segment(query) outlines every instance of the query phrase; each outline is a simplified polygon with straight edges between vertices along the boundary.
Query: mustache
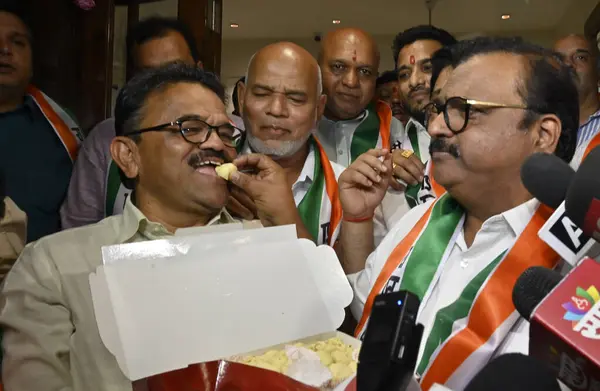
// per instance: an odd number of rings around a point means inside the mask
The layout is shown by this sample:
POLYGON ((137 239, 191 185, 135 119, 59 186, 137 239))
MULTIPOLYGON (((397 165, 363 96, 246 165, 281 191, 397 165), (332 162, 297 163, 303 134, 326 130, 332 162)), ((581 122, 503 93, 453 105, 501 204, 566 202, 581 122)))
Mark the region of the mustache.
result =
POLYGON ((411 95, 418 92, 426 92, 429 90, 423 85, 419 85, 415 87, 410 89, 409 94, 410 95, 411 95))
POLYGON ((440 152, 447 153, 456 158, 460 158, 461 155, 458 146, 455 144, 451 144, 447 143, 444 139, 439 138, 435 138, 430 142, 429 151, 431 155, 435 152, 440 152))
POLYGON ((201 163, 211 158, 215 158, 222 161, 224 163, 230 162, 230 160, 226 158, 225 154, 221 151, 218 151, 210 149, 206 149, 193 155, 188 158, 188 164, 194 169, 200 167, 201 163))

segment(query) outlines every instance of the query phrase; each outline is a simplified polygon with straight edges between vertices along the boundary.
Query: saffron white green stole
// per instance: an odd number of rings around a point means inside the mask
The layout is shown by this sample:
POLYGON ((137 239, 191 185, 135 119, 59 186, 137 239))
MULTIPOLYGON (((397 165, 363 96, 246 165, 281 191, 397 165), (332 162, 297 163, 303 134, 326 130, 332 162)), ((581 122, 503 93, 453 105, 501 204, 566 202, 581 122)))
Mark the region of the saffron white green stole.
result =
MULTIPOLYGON (((512 246, 496 254, 490 254, 491 259, 488 265, 466 285, 456 301, 436 313, 431 333, 421 342, 426 345, 416 370, 421 379, 421 386, 424 391, 428 390, 434 383, 445 384, 457 370, 463 378, 466 372, 465 384, 481 368, 476 366, 464 367, 462 363, 486 363, 505 338, 511 327, 507 327, 507 322, 516 322, 518 316, 512 316, 515 312, 511 297, 516 279, 530 266, 554 267, 560 259, 536 234, 553 211, 541 204, 528 224, 512 246)), ((374 284, 368 298, 355 334, 361 338, 370 314, 375 296, 384 292, 407 290, 417 295, 421 301, 428 295, 452 250, 458 235, 463 228, 464 212, 460 205, 446 193, 432 203, 428 210, 392 252, 374 284)))

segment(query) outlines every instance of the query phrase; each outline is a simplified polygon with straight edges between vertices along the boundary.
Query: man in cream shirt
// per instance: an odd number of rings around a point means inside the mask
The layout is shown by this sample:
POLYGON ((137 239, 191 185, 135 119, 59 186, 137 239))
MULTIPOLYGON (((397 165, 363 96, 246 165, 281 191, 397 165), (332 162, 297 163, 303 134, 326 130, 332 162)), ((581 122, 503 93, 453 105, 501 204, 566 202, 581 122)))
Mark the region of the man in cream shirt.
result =
MULTIPOLYGON (((89 274, 102 264, 101 246, 164 238, 173 234, 180 228, 229 223, 234 219, 223 209, 229 198, 228 184, 215 173, 215 166, 236 158, 236 146, 239 141, 239 131, 231 125, 225 111, 224 90, 216 77, 195 67, 174 64, 167 67, 150 70, 131 79, 119 94, 115 111, 116 136, 111 143, 111 155, 119 167, 125 185, 133 188, 135 196, 128 198, 122 215, 110 217, 96 224, 61 232, 27 246, 5 280, 1 295, 0 324, 4 330, 3 346, 4 356, 2 379, 6 389, 24 391, 53 390, 87 390, 128 391, 132 389, 131 383, 120 370, 115 358, 103 345, 96 324, 88 279, 89 274)), ((258 168, 263 175, 253 177, 240 173, 232 177, 232 183, 241 186, 254 200, 264 226, 295 224, 301 221, 283 171, 266 156, 250 155, 233 162, 240 168, 258 168)))
MULTIPOLYGON (((246 142, 241 153, 259 152, 273 158, 286 172, 288 183, 293 192, 296 205, 304 223, 302 229, 306 230, 317 244, 333 245, 337 238, 341 221, 341 207, 338 194, 337 179, 344 168, 335 163, 330 162, 322 146, 312 133, 322 115, 327 97, 322 94, 321 72, 317 63, 310 53, 297 45, 287 42, 280 42, 262 48, 251 58, 245 83, 239 83, 239 95, 240 111, 246 128, 246 142)), ((242 203, 248 204, 243 194, 233 190, 233 196, 242 203)))
POLYGON ((373 150, 363 155, 339 177, 340 194, 344 215, 341 237, 345 268, 355 292, 352 309, 359 322, 357 333, 362 336, 366 328, 374 297, 381 292, 409 290, 422 300, 417 320, 425 326, 416 372, 424 391, 436 382, 458 391, 495 355, 511 351, 528 352, 528 324, 520 319, 512 304, 511 295, 516 278, 530 266, 553 267, 559 260, 558 256, 537 237, 537 232, 551 213, 529 194, 520 180, 520 166, 534 152, 554 153, 568 163, 572 157, 577 143, 574 136, 578 123, 577 107, 563 105, 563 99, 576 99, 577 93, 568 68, 555 53, 515 38, 477 38, 452 53, 452 70, 438 97, 426 109, 426 119, 432 140, 430 151, 434 164, 434 176, 448 191, 444 196, 413 208, 394 226, 378 248, 369 256, 356 238, 369 231, 369 220, 387 188, 392 172, 391 157, 388 151, 373 150))

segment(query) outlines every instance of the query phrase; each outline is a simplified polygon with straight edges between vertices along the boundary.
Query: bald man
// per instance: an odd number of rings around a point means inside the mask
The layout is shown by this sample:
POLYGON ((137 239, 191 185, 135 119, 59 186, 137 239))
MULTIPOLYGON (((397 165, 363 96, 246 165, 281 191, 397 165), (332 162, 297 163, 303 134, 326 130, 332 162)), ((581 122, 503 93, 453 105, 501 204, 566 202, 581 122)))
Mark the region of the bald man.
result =
POLYGON ((323 118, 319 124, 317 133, 330 159, 345 167, 355 160, 359 155, 373 148, 384 148, 391 149, 402 137, 404 129, 400 121, 393 117, 390 107, 384 103, 372 102, 374 96, 380 58, 379 50, 372 37, 362 30, 353 28, 343 28, 331 32, 324 37, 319 57, 319 64, 323 73, 323 89, 328 98, 323 118))
MULTIPOLYGON (((577 86, 579 95, 580 113, 580 125, 577 136, 577 141, 578 149, 585 149, 586 144, 600 131, 600 101, 598 95, 598 49, 595 43, 581 35, 572 34, 559 39, 554 46, 554 50, 562 54, 565 60, 573 69, 577 75, 577 86)), ((582 151, 577 151, 573 161, 577 164, 582 151)))
MULTIPOLYGON (((309 52, 297 45, 285 41, 265 46, 252 57, 248 66, 246 82, 239 84, 238 98, 241 116, 244 122, 247 137, 241 153, 255 152, 270 156, 285 170, 296 204, 305 226, 297 229, 308 231, 317 244, 334 245, 338 235, 340 225, 341 211, 337 188, 337 179, 345 167, 330 162, 320 143, 312 135, 324 111, 327 98, 322 92, 321 72, 317 63, 309 52)), ((245 206, 250 202, 243 194, 236 193, 233 197, 245 206)))

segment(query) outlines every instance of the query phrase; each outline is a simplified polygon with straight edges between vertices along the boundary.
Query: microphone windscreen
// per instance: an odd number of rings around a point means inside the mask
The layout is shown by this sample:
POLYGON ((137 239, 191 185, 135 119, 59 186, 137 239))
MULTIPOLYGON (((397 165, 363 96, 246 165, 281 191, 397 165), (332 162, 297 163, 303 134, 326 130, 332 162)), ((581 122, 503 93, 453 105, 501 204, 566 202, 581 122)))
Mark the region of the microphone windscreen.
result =
POLYGON ((574 177, 575 172, 567 163, 555 155, 543 153, 535 153, 528 158, 521 167, 521 179, 526 189, 536 198, 545 205, 555 209, 563 202, 570 184, 574 177))
POLYGON ((563 278, 561 274, 550 269, 539 266, 529 268, 519 276, 514 286, 512 294, 512 298, 514 306, 522 317, 529 321, 533 311, 537 306, 552 290, 563 278))
POLYGON ((590 209, 593 199, 600 199, 600 148, 597 147, 590 152, 579 167, 567 194, 565 201, 565 210, 567 215, 572 221, 576 225, 582 229, 587 236, 591 236, 598 229, 594 223, 591 228, 585 223, 586 217, 590 209))
POLYGON ((529 356, 516 353, 512 353, 499 356, 488 363, 471 381, 463 391, 555 391, 561 391, 560 386, 552 370, 542 362, 529 356))

